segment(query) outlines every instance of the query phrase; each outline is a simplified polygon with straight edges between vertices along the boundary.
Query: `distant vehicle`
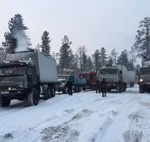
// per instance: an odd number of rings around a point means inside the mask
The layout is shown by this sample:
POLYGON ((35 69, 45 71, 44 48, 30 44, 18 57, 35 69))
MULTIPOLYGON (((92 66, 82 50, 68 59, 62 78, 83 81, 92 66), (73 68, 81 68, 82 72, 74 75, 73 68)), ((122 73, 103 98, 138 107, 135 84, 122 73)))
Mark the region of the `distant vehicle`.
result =
POLYGON ((134 87, 134 85, 137 81, 136 76, 136 72, 134 71, 128 71, 127 78, 128 76, 128 83, 129 87, 134 87))
POLYGON ((55 85, 57 81, 57 73, 56 62, 53 58, 45 56, 39 52, 17 52, 15 53, 9 54, 7 55, 5 63, 0 64, 0 89, 1 87, 0 94, 0 98, 1 106, 4 107, 9 106, 12 99, 17 99, 21 101, 25 100, 26 101, 27 101, 30 106, 37 105, 38 105, 40 96, 41 94, 45 100, 49 98, 51 98, 55 96, 55 85))
POLYGON ((70 76, 68 75, 58 75, 58 83, 56 85, 56 91, 61 92, 63 92, 63 94, 67 94, 67 82, 70 76))
POLYGON ((67 94, 68 92, 67 82, 69 79, 70 77, 71 79, 73 84, 73 88, 74 92, 80 92, 81 91, 81 87, 86 84, 86 80, 84 79, 77 78, 72 70, 71 71, 69 70, 70 71, 66 73, 66 71, 64 74, 58 75, 58 82, 60 83, 57 83, 56 88, 56 90, 60 92, 61 91, 64 93, 62 94, 67 94))
POLYGON ((121 65, 116 65, 118 66, 110 67, 103 67, 99 69, 98 73, 98 77, 100 81, 102 81, 104 77, 105 79, 108 83, 108 91, 111 91, 113 89, 117 89, 115 90, 119 93, 126 91, 128 80, 128 74, 127 74, 128 72, 125 66, 121 65))
POLYGON ((79 76, 79 78, 83 78, 86 79, 86 83, 83 87, 83 90, 89 89, 94 90, 96 89, 96 72, 82 72, 79 76))
POLYGON ((139 90, 140 93, 144 93, 149 90, 150 90, 150 59, 146 59, 142 61, 142 67, 138 70, 137 71, 138 78, 139 90))

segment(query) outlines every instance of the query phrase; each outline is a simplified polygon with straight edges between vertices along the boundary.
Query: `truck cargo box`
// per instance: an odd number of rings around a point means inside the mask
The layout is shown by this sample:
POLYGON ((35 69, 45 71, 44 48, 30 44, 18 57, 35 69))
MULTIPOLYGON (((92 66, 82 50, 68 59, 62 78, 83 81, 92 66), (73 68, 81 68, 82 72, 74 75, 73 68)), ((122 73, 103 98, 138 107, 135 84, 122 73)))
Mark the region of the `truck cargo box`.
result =
POLYGON ((27 62, 25 63, 29 62, 34 65, 35 65, 36 70, 37 74, 37 76, 39 83, 46 83, 57 82, 57 68, 55 59, 51 58, 53 57, 48 57, 44 55, 39 52, 15 52, 17 53, 9 54, 7 55, 6 60, 7 61, 14 61, 27 62))

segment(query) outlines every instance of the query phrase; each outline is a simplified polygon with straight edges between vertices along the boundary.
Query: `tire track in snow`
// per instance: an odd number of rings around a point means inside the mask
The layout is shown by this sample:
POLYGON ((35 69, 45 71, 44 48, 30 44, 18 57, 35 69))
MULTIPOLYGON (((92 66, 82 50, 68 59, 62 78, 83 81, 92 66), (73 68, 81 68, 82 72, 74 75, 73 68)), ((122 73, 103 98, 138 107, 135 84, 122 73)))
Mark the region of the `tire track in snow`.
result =
POLYGON ((100 127, 100 131, 97 133, 95 138, 93 138, 93 142, 120 142, 121 139, 123 139, 121 132, 124 132, 123 128, 124 124, 123 120, 127 117, 128 110, 129 110, 135 107, 135 103, 139 98, 134 95, 134 96, 127 99, 130 100, 131 103, 130 104, 127 102, 123 104, 119 105, 121 106, 119 107, 117 112, 118 112, 115 116, 110 119, 112 120, 106 120, 107 124, 106 122, 107 125, 103 125, 100 127), (103 128, 104 126, 104 130, 103 128))
POLYGON ((140 111, 139 110, 135 112, 130 114, 128 117, 130 120, 129 129, 123 133, 124 142, 141 142, 142 138, 142 120, 143 118, 140 111))

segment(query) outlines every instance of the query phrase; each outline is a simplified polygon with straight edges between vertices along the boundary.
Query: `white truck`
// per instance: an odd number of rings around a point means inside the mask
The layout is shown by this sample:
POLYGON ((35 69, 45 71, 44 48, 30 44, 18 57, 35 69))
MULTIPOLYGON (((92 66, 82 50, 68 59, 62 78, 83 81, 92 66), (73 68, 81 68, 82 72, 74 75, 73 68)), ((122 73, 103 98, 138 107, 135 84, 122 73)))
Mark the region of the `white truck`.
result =
POLYGON ((109 67, 103 67, 99 69, 98 73, 98 77, 101 82, 103 79, 103 78, 107 81, 108 85, 108 91, 111 91, 112 89, 116 89, 117 92, 120 93, 124 91, 126 91, 128 79, 127 74, 128 76, 128 72, 126 67, 122 65, 115 65, 117 66, 109 67))
POLYGON ((136 73, 135 71, 128 71, 127 77, 128 79, 128 83, 129 87, 134 87, 134 84, 137 82, 136 73))
POLYGON ((39 52, 33 52, 18 52, 10 54, 7 55, 5 63, 1 63, 0 66, 0 105, 3 107, 9 106, 12 99, 24 100, 27 101, 28 105, 32 106, 34 105, 38 105, 38 104, 40 96, 41 94, 45 100, 55 96, 55 85, 57 82, 57 73, 56 62, 53 58, 45 56, 39 52))

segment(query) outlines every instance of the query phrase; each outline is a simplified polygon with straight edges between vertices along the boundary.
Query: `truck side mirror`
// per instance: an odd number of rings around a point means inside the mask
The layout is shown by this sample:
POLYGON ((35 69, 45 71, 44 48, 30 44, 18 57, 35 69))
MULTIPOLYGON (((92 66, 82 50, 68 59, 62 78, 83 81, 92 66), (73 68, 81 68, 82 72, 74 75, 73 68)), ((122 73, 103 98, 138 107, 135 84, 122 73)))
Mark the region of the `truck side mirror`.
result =
POLYGON ((120 71, 120 74, 122 74, 122 71, 120 71))
POLYGON ((137 76, 139 74, 138 71, 139 70, 136 70, 137 76))

